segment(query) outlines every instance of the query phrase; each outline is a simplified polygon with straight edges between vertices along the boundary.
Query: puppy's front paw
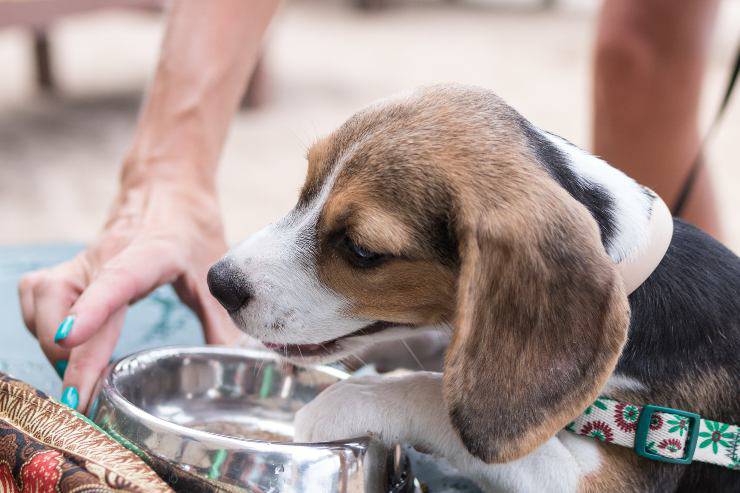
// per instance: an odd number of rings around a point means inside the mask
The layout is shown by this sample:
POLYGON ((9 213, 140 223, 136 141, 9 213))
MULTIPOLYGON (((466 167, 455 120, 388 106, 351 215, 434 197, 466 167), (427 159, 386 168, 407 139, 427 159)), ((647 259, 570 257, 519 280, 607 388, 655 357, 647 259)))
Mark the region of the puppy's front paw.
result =
MULTIPOLYGON (((452 427, 442 395, 441 373, 415 372, 404 376, 370 376, 350 379, 334 384, 298 412, 295 419, 295 441, 300 442, 318 442, 354 438, 371 434, 389 446, 396 443, 408 444, 421 451, 445 458, 463 474, 477 482, 484 491, 542 491, 542 484, 561 485, 556 491, 575 491, 580 472, 572 455, 555 436, 537 450, 526 457, 506 464, 487 464, 470 454, 452 427)), ((585 443, 580 446, 596 449, 598 445, 584 438, 585 443)))
POLYGON ((459 441, 451 427, 442 398, 440 374, 425 372, 416 372, 403 376, 369 376, 349 379, 332 385, 298 412, 294 421, 296 441, 306 442, 329 441, 357 437, 372 434, 388 445, 399 442, 403 442, 437 453, 444 453, 452 442, 459 441))
POLYGON ((301 442, 321 442, 358 437, 373 434, 385 441, 398 439, 388 425, 388 412, 382 408, 381 401, 387 401, 388 381, 380 376, 364 376, 366 377, 352 378, 336 383, 324 391, 315 399, 299 410, 295 418, 295 440, 301 442))

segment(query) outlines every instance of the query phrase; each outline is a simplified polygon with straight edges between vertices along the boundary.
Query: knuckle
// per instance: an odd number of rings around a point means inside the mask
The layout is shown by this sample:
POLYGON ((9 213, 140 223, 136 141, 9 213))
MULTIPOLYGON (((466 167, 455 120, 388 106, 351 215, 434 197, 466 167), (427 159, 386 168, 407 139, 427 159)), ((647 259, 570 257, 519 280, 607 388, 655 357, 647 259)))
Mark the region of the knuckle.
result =
POLYGON ((33 286, 33 292, 35 297, 53 296, 57 296, 64 292, 68 288, 68 284, 65 278, 59 275, 48 273, 40 277, 39 277, 33 286))
MULTIPOLYGON (((84 292, 75 306, 75 310, 88 310, 94 307, 94 311, 102 311, 105 317, 110 316, 114 311, 118 309, 122 298, 129 298, 135 291, 137 285, 136 280, 131 272, 123 267, 113 266, 106 266, 97 277, 84 292)), ((131 301, 130 299, 124 301, 131 301)))
POLYGON ((131 292, 135 289, 137 282, 134 272, 126 266, 114 264, 108 264, 103 269, 100 274, 99 278, 114 283, 123 292, 131 292))
POLYGON ((20 292, 27 292, 31 290, 35 284, 40 274, 39 272, 28 273, 23 275, 19 280, 18 284, 18 288, 20 292))
POLYGON ((34 296, 38 298, 44 296, 48 293, 50 289, 51 283, 47 276, 45 276, 40 278, 33 284, 32 288, 34 296))
POLYGON ((66 370, 66 374, 73 375, 90 374, 94 374, 101 371, 102 369, 99 365, 91 361, 87 358, 78 358, 80 357, 70 360, 66 370))

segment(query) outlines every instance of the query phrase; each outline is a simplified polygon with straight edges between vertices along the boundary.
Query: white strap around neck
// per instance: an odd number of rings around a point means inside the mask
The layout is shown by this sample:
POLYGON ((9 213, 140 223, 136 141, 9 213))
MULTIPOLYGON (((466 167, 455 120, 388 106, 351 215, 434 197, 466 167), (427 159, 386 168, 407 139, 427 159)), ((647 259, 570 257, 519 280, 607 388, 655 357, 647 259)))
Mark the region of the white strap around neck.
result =
POLYGON ((647 229, 647 237, 635 251, 616 265, 622 277, 627 294, 631 294, 651 275, 664 256, 671 241, 673 230, 673 218, 668 208, 661 198, 656 194, 653 203, 652 210, 647 229))

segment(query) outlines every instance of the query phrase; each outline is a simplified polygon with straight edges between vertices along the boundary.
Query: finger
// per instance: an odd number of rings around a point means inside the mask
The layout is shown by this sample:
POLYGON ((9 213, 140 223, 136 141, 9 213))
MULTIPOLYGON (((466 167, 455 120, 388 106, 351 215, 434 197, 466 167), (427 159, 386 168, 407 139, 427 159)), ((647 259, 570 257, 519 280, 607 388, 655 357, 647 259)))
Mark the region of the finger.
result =
POLYGON ((81 412, 86 412, 91 394, 102 372, 109 363, 112 354, 121 331, 127 308, 125 306, 113 314, 110 318, 89 340, 72 349, 64 379, 61 399, 63 403, 81 412))
POLYGON ((62 278, 48 274, 38 281, 33 289, 34 305, 34 316, 36 331, 36 336, 43 352, 58 372, 63 374, 63 368, 68 358, 69 351, 54 344, 55 335, 63 324, 67 313, 80 292, 70 283, 62 278))
POLYGON ((177 274, 179 265, 172 259, 151 249, 129 248, 107 264, 90 284, 71 308, 69 314, 74 320, 69 330, 57 337, 57 344, 65 348, 72 348, 87 341, 108 321, 111 316, 122 308, 144 296, 158 286, 173 281, 177 274))
POLYGON ((41 274, 41 270, 24 275, 19 281, 18 288, 18 292, 22 316, 24 323, 31 334, 36 336, 35 311, 35 305, 34 288, 41 274))

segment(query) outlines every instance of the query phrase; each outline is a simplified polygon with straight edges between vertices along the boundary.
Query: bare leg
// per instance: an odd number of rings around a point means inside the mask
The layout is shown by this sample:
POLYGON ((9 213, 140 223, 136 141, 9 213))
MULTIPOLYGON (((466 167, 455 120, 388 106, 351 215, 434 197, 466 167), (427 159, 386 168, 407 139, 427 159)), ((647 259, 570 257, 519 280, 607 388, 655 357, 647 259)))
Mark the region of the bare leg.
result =
MULTIPOLYGON (((596 47, 594 93, 595 98, 594 135, 594 152, 639 181, 653 189, 672 207, 675 203, 699 148, 698 110, 708 47, 719 0, 605 0, 599 20, 599 30, 596 47)), ((721 236, 714 195, 707 171, 702 168, 681 216, 716 237, 721 236)))

